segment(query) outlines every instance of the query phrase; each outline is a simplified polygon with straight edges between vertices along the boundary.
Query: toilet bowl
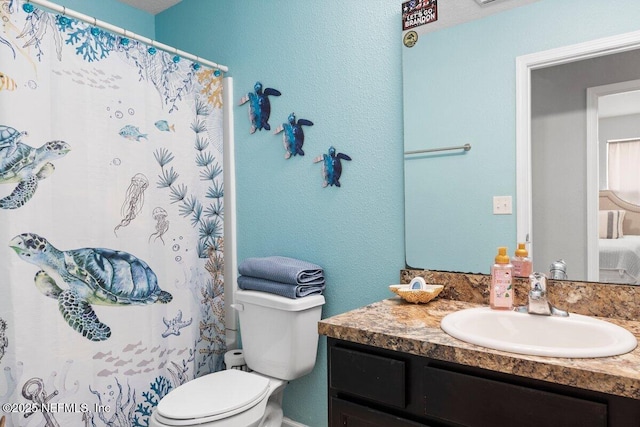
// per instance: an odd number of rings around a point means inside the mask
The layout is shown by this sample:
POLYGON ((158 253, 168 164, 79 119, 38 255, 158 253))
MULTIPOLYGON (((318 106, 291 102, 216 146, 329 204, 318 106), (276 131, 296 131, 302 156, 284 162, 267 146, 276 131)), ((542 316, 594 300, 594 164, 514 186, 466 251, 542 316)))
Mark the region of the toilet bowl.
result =
POLYGON ((149 427, 176 427, 180 426, 209 427, 280 427, 283 419, 282 406, 283 391, 288 381, 305 375, 313 369, 317 353, 317 323, 320 319, 324 296, 314 295, 298 299, 292 299, 257 291, 237 291, 234 307, 239 312, 240 328, 243 339, 243 348, 247 365, 253 372, 232 369, 212 373, 190 381, 176 388, 162 398, 150 417, 149 427))

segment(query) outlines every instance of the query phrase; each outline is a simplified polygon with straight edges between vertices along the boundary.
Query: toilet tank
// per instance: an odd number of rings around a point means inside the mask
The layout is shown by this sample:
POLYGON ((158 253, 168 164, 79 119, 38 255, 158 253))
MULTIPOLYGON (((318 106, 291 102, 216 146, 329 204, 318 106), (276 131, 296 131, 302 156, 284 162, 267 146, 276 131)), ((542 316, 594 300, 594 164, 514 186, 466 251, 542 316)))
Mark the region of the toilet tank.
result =
POLYGON ((325 300, 322 295, 312 295, 296 299, 288 298, 266 292, 238 290, 235 295, 234 309, 238 309, 242 344, 245 360, 249 368, 259 373, 284 380, 292 380, 308 374, 315 365, 318 343, 317 324, 321 317, 321 310, 325 300))

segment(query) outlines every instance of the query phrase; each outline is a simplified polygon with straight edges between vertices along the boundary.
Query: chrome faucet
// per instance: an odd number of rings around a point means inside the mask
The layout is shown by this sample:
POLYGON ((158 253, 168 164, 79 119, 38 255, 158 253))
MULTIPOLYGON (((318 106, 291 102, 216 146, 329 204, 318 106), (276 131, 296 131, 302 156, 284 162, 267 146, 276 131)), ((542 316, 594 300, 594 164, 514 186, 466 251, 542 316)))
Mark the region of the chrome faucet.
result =
POLYGON ((528 295, 528 304, 525 306, 521 306, 514 308, 514 311, 525 313, 540 315, 565 317, 569 316, 568 312, 557 308, 551 305, 547 299, 546 282, 547 278, 545 274, 534 272, 529 276, 531 288, 528 295))
POLYGON ((550 278, 557 280, 567 280, 568 278, 566 271, 567 267, 566 263, 563 259, 559 259, 552 263, 550 267, 550 278))

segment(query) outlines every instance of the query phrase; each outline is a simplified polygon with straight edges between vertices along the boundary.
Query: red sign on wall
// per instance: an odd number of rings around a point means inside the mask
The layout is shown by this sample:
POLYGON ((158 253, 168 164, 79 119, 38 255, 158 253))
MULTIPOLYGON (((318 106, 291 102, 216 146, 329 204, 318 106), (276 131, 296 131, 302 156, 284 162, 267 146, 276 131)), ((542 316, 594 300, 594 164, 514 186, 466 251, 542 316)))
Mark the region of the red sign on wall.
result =
POLYGON ((413 0, 402 3, 402 19, 403 31, 438 20, 437 19, 437 0, 413 0))

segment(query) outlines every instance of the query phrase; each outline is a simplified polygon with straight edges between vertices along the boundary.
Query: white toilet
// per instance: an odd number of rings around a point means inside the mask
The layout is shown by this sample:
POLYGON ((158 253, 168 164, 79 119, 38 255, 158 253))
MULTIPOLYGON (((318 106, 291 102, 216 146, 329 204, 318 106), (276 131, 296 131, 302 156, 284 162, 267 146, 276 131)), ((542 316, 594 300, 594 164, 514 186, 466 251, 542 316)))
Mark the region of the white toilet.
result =
POLYGON ((284 389, 288 381, 304 376, 312 370, 316 360, 318 339, 317 324, 321 317, 321 309, 325 301, 323 295, 313 295, 297 299, 292 299, 264 292, 237 290, 234 307, 239 313, 240 328, 246 365, 254 372, 247 372, 235 369, 216 372, 190 381, 171 391, 159 402, 150 419, 150 427, 186 426, 209 427, 280 427, 282 422, 282 399, 284 389))

